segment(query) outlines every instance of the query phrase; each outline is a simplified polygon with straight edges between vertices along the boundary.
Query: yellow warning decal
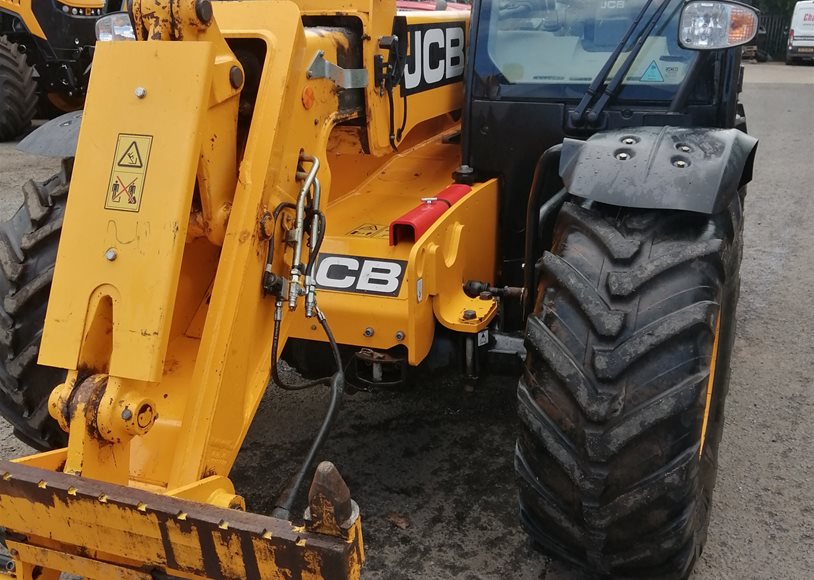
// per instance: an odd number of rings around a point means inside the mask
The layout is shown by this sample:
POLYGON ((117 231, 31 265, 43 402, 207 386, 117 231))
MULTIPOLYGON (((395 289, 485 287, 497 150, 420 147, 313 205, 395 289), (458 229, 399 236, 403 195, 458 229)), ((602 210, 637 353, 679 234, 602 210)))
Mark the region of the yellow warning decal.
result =
POLYGON ((363 223, 346 234, 347 236, 371 238, 380 239, 389 237, 389 227, 381 224, 363 223))
POLYGON ((140 208, 153 137, 148 135, 119 134, 110 179, 106 196, 105 209, 138 212, 140 208))

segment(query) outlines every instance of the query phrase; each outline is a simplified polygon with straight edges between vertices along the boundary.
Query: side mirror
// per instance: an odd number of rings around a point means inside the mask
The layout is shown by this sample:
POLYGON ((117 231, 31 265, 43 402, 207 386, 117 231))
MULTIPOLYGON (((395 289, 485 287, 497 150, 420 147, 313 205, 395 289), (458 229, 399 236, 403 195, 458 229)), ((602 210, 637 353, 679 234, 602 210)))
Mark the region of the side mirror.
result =
POLYGON ((737 2, 726 0, 691 0, 683 5, 679 23, 679 41, 682 47, 693 50, 713 50, 731 48, 747 44, 755 38, 758 30, 759 12, 750 6, 737 2))

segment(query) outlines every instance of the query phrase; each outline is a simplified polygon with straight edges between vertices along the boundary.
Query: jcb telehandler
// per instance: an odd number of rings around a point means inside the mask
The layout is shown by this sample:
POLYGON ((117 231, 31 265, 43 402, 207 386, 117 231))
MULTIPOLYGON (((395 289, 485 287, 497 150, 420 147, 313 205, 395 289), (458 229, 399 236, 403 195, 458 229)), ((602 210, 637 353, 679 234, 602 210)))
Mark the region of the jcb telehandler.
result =
POLYGON ((95 20, 106 12, 121 9, 122 0, 0 0, 0 141, 11 140, 27 130, 39 107, 40 113, 49 116, 81 109, 86 91, 95 38, 95 20))
MULTIPOLYGON (((49 452, 0 463, 0 522, 10 554, 9 573, 28 580, 61 570, 93 578, 357 578, 364 559, 358 507, 333 464, 319 463, 305 501, 299 498, 348 383, 399 386, 417 367, 459 347, 462 377, 471 382, 501 361, 525 357, 517 395, 521 429, 515 452, 522 523, 542 549, 601 577, 686 578, 706 541, 732 349, 742 247, 742 208, 756 150, 739 106, 741 46, 757 32, 757 12, 731 0, 477 0, 471 9, 424 10, 418 2, 399 8, 394 0, 210 2, 206 0, 133 0, 129 11, 100 19, 97 49, 75 157, 53 179, 24 185, 25 204, 0 232, 2 411, 25 439, 49 452), (266 387, 290 389, 329 387, 328 410, 311 449, 268 515, 248 514, 228 475, 266 387), (295 381, 277 371, 282 352, 308 378, 331 361, 330 377, 295 381)), ((59 143, 59 125, 39 128, 59 143)))

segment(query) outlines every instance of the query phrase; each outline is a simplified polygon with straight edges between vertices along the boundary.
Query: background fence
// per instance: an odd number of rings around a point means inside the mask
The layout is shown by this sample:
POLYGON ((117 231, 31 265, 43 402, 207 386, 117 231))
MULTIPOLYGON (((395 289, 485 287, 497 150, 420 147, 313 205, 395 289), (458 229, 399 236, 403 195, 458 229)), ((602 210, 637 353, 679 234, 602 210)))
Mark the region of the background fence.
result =
POLYGON ((788 30, 790 23, 790 16, 783 14, 761 14, 760 21, 760 29, 766 33, 759 36, 757 45, 758 55, 761 60, 784 60, 787 48, 788 30))

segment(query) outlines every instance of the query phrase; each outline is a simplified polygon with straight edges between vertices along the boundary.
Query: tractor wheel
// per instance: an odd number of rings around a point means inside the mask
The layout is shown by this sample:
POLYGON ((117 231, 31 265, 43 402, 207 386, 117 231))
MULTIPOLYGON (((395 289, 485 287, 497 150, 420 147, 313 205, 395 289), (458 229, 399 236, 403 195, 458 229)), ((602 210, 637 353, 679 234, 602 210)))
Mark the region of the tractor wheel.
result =
POLYGON ((518 390, 521 428, 514 462, 519 479, 521 520, 535 542, 550 555, 577 564, 591 576, 617 578, 682 579, 688 576, 705 543, 716 472, 738 297, 742 231, 740 196, 735 196, 729 209, 714 217, 686 212, 625 209, 583 201, 565 204, 558 217, 551 249, 538 262, 541 279, 534 313, 528 318, 526 336, 527 362, 518 390))
POLYGON ((11 219, 0 225, 0 295, 2 302, 0 309, 0 413, 13 425, 15 434, 19 439, 35 448, 42 450, 63 446, 68 438, 48 412, 48 398, 53 388, 64 380, 66 371, 38 365, 37 360, 67 197, 71 163, 65 161, 62 171, 44 182, 29 181, 23 185, 24 202, 11 219))
POLYGON ((52 119, 64 114, 82 109, 84 105, 84 97, 71 97, 66 94, 62 94, 58 92, 50 92, 48 93, 40 93, 36 113, 37 118, 52 119))
POLYGON ((27 64, 25 56, 20 52, 15 44, 10 42, 5 36, 0 36, 0 142, 11 140, 25 132, 30 126, 37 107, 36 83, 33 77, 33 69, 27 64))

